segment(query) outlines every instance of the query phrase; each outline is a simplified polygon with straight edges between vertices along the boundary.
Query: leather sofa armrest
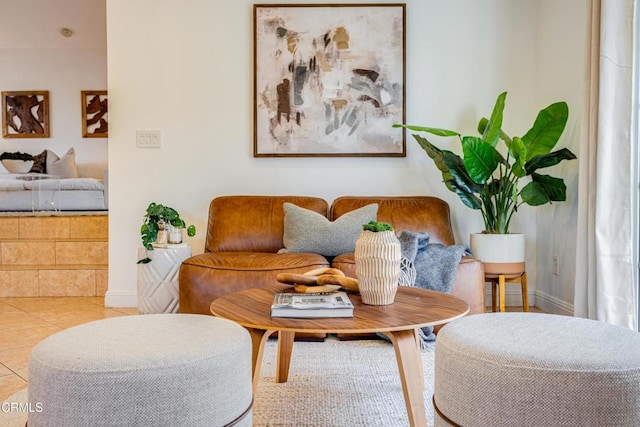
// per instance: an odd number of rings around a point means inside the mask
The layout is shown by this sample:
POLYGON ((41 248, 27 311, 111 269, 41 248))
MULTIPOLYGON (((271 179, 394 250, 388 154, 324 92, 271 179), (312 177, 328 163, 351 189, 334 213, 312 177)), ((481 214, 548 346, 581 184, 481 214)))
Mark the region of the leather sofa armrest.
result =
POLYGON ((481 261, 469 256, 464 256, 458 266, 452 289, 452 294, 465 301, 470 305, 470 310, 469 314, 477 314, 486 312, 485 301, 484 269, 481 261))

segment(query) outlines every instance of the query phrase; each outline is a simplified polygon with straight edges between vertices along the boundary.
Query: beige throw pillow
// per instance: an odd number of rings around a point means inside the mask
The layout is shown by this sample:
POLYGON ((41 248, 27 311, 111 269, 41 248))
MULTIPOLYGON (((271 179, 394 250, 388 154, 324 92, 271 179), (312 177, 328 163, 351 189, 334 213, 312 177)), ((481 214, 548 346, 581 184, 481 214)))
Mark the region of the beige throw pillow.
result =
POLYGON ((72 147, 60 158, 57 154, 47 149, 46 162, 46 173, 52 175, 56 175, 62 178, 78 178, 79 176, 77 170, 75 159, 75 149, 72 147))
POLYGON ((378 204, 371 204, 347 213, 332 222, 322 215, 316 212, 302 208, 291 203, 284 203, 283 207, 285 212, 283 241, 287 252, 309 252, 316 253, 326 256, 336 256, 340 254, 354 252, 355 248, 355 243, 362 230, 362 226, 370 221, 375 221, 377 217, 378 204))

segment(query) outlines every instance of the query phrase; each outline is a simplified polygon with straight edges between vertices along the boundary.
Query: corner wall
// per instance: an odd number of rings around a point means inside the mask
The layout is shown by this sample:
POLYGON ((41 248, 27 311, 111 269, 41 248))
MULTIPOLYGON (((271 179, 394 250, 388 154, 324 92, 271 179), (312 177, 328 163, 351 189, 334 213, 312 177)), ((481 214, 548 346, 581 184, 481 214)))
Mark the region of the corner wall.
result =
MULTIPOLYGON (((576 0, 539 0, 538 12, 537 49, 538 61, 536 77, 536 102, 541 108, 553 102, 563 100, 568 103, 570 116, 566 129, 556 149, 566 147, 579 157, 581 123, 586 86, 586 53, 588 48, 587 27, 589 16, 587 2, 576 0)), ((566 161, 548 170, 552 176, 563 177, 567 186, 567 201, 537 208, 537 267, 536 304, 546 312, 573 315, 574 286, 575 276, 578 191, 578 160, 566 161), (556 254, 559 260, 559 276, 552 273, 552 258, 556 254)))

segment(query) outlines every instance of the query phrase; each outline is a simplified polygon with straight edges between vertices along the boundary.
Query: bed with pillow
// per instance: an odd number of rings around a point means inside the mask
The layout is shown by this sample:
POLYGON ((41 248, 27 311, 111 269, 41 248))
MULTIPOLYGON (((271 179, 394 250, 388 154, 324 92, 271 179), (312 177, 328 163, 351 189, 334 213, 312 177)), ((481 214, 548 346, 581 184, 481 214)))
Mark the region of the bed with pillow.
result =
MULTIPOLYGON (((104 171, 101 179, 89 175, 92 168, 76 164, 74 147, 61 157, 52 151, 47 149, 34 157, 34 163, 28 174, 12 174, 0 173, 0 212, 12 212, 42 210, 71 211, 103 211, 108 209, 107 184, 107 171, 104 171), (43 203, 34 203, 34 192, 43 187, 48 194, 43 194, 42 198, 51 198, 51 194, 55 193, 53 200, 56 206, 48 206, 43 203), (47 175, 55 177, 51 182, 45 184, 47 175), (50 190, 51 186, 55 187, 55 191, 50 190)), ((37 201, 41 199, 35 196, 37 201)))

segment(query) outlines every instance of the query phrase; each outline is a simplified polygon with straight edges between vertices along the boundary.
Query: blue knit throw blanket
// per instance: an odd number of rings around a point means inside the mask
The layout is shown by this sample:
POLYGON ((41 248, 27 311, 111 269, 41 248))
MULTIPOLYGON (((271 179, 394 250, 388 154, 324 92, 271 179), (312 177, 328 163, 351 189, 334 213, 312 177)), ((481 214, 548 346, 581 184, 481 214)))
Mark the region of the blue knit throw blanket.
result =
MULTIPOLYGON (((446 293, 451 293, 452 288, 458 266, 463 256, 472 254, 466 245, 457 245, 445 246, 441 244, 429 243, 429 233, 422 232, 403 231, 399 237, 401 245, 402 256, 412 262, 416 270, 416 280, 414 286, 426 289, 430 289, 446 293)), ((435 335, 431 326, 420 329, 420 335, 424 342, 435 341, 435 335)))

